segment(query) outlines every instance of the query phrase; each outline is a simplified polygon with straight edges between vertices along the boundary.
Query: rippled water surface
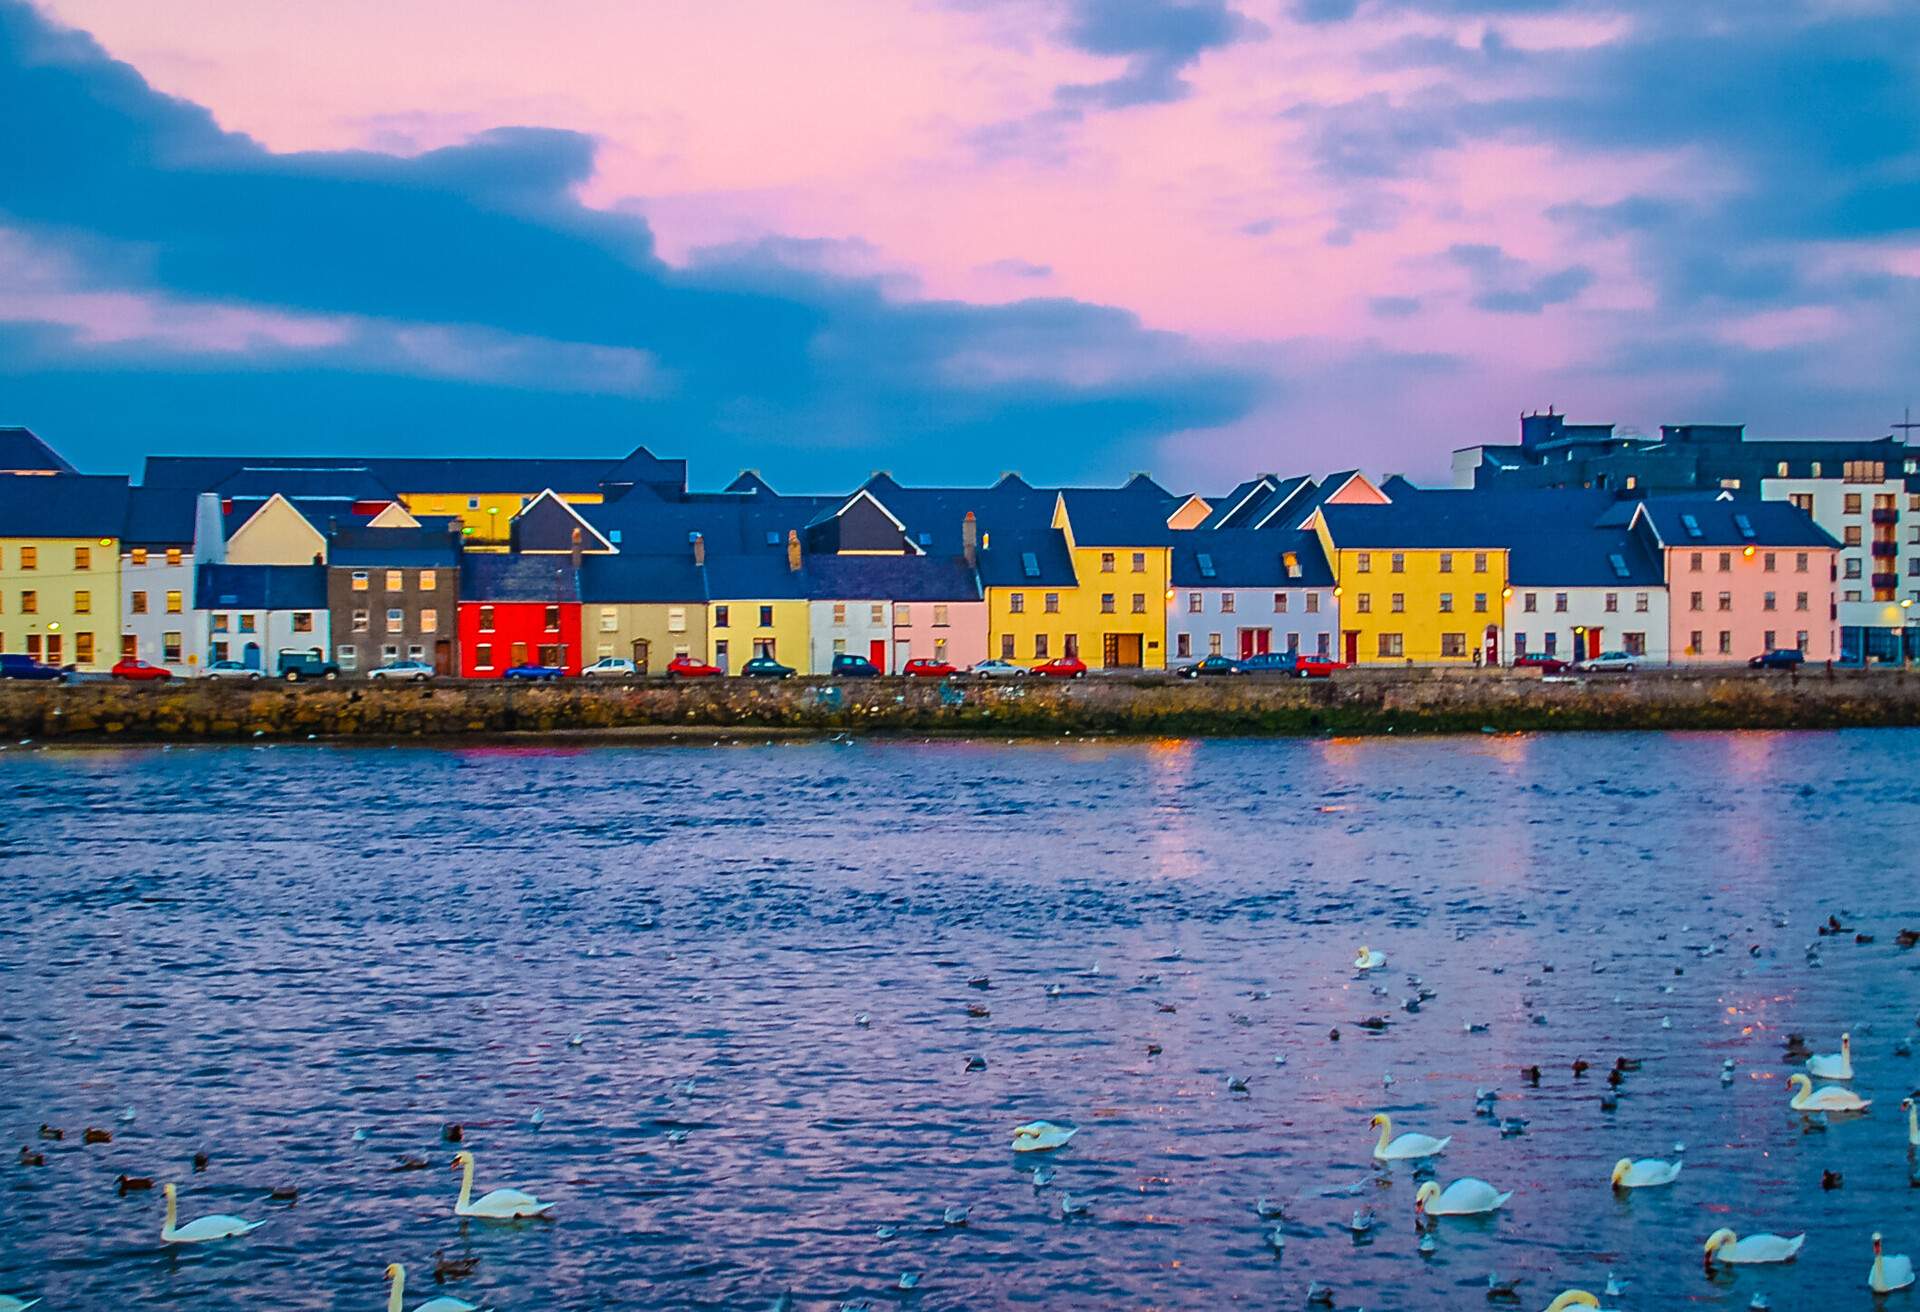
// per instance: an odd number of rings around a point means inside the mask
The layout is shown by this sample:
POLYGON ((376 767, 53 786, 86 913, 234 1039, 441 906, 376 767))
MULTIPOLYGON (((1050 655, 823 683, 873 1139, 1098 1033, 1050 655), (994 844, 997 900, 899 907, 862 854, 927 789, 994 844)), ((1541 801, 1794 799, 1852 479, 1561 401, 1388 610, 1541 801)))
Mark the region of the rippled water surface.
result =
POLYGON ((1524 1276, 1522 1308, 1539 1309, 1561 1288, 1632 1279, 1618 1307, 1868 1308, 1869 1233, 1920 1254, 1920 1218, 1898 1100, 1919 1081, 1916 964, 1895 931, 1920 924, 1920 734, 1896 732, 1026 746, 951 743, 467 751, 302 747, 0 753, 0 1292, 45 1296, 47 1309, 385 1308, 387 1262, 409 1265, 408 1305, 437 1293, 513 1308, 767 1308, 787 1289, 797 1308, 1299 1308, 1317 1279, 1348 1309, 1482 1308, 1488 1272, 1524 1276), (1515 1194, 1497 1218, 1440 1222, 1432 1254, 1419 1253, 1409 1169, 1374 1170, 1367 1119, 1383 1109, 1403 1128, 1454 1136, 1438 1175, 1478 1175, 1515 1194), (1849 1025, 1867 1113, 1814 1131, 1786 1106, 1786 1035, 1831 1052, 1849 1025), (556 1202, 553 1221, 501 1225, 455 1219, 449 1121, 477 1154, 479 1189, 512 1184, 556 1202), (1700 1245, 1719 1226, 1809 1235, 1797 1265, 1705 1277, 1700 1245), (180 1183, 183 1218, 222 1211, 268 1222, 250 1238, 188 1250, 161 1246, 159 1182, 180 1183), (1042 1186, 1009 1145, 1014 1124, 1041 1117, 1081 1127, 1042 1186), (1668 1156, 1686 1144, 1679 1183, 1616 1199, 1606 1179, 1618 1157, 1668 1156), (1528 1122, 1513 1138, 1474 1110, 1475 1089, 1498 1087, 1497 1114, 1528 1122), (1252 1204, 1263 1194, 1287 1204, 1278 1256, 1252 1204), (434 1253, 478 1259, 471 1275, 435 1288, 434 1253), (1606 1111, 1604 1074, 1619 1055, 1642 1061, 1606 1111), (1368 979, 1350 965, 1362 941, 1390 958, 1368 979), (1829 913, 1875 941, 1814 932, 1829 913), (154 1192, 117 1193, 120 1173, 154 1178, 154 1192), (1361 1207, 1380 1219, 1365 1242, 1347 1230, 1361 1207), (1064 1220, 1065 1193, 1092 1209, 1064 1220))

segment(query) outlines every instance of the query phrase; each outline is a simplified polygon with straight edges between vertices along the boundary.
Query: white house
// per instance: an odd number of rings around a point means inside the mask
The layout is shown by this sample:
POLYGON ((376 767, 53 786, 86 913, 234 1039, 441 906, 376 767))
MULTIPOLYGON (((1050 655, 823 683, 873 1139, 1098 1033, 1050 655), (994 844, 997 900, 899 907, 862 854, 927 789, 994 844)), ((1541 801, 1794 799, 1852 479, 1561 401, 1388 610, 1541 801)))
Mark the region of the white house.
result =
POLYGON ((1224 529, 1181 534, 1173 547, 1167 613, 1169 664, 1177 666, 1215 653, 1241 658, 1271 651, 1295 651, 1318 655, 1333 655, 1339 628, 1333 576, 1316 535, 1308 532, 1224 529))
POLYGON ((120 656, 137 657, 165 667, 178 677, 195 673, 205 662, 204 621, 195 611, 195 498, 193 493, 161 488, 130 488, 126 524, 121 537, 121 614, 120 656))

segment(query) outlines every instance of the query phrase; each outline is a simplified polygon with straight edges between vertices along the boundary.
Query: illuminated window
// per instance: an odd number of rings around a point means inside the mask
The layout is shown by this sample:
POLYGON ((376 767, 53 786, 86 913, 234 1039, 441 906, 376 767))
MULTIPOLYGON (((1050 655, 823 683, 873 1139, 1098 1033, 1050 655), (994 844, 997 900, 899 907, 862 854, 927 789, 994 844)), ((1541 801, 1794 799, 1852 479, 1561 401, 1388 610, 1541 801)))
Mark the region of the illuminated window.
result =
POLYGON ((74 548, 74 567, 76 571, 85 571, 91 569, 91 547, 79 546, 74 548))

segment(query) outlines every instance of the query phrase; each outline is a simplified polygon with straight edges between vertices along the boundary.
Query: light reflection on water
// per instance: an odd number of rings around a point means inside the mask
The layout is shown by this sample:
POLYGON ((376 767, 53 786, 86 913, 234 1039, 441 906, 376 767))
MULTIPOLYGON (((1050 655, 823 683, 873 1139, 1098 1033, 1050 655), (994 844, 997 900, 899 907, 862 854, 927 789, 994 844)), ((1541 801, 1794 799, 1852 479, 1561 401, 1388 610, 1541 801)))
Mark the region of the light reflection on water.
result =
POLYGON ((1298 1307, 1311 1279, 1334 1285, 1343 1308, 1478 1307, 1489 1271, 1526 1275, 1524 1308, 1565 1287, 1632 1277, 1622 1308, 1840 1305, 1867 1307, 1868 1233, 1885 1229, 1891 1251, 1920 1251, 1898 1101, 1920 1076, 1892 1047, 1913 1034, 1918 956, 1894 945, 1903 918, 1920 928, 1910 835, 1920 821, 1920 736, 1888 732, 1394 740, 427 750, 287 747, 0 754, 0 1098, 0 1291, 45 1295, 48 1308, 383 1308, 385 1263, 409 1264, 409 1304, 442 1291, 501 1307, 761 1308, 790 1286, 799 1307, 1298 1307), (1440 1176, 1478 1175, 1517 1193, 1498 1219, 1443 1221, 1433 1257, 1417 1254, 1407 1170, 1374 1175, 1366 1120, 1382 1109, 1402 1127, 1455 1137, 1440 1176), (1809 1135, 1786 1107, 1781 1042, 1793 1030, 1828 1052, 1849 1024, 1872 1113, 1809 1135), (482 1188, 514 1184, 559 1202, 553 1224, 462 1227, 453 1217, 447 1121, 463 1124, 482 1188), (271 1222, 249 1240, 190 1252, 161 1249, 159 1193, 116 1195, 121 1171, 181 1182, 183 1218, 223 1210, 271 1222), (1699 1245, 1718 1226, 1810 1234, 1798 1265, 1705 1280, 1699 1245), (1007 1146, 1013 1124, 1040 1116, 1083 1126, 1042 1190, 1007 1146), (1605 1183, 1616 1157, 1666 1156, 1682 1140, 1688 1166, 1675 1187, 1616 1200, 1605 1183), (1287 1247, 1276 1259, 1251 1204, 1261 1194, 1288 1199, 1287 1247), (1599 1109, 1604 1071, 1617 1054, 1643 1058, 1614 1112, 1599 1109), (1498 1112, 1530 1121, 1514 1139, 1472 1113, 1475 1088, 1499 1087, 1498 1112), (472 1278, 431 1290, 434 1250, 479 1259, 472 1278), (1391 956, 1375 979, 1355 979, 1349 963, 1363 939, 1391 956), (1815 938, 1830 911, 1878 939, 1815 938), (1363 1245, 1344 1226, 1365 1205, 1382 1221, 1363 1245), (1060 1217, 1067 1190, 1094 1205, 1084 1222, 1060 1217), (1439 996, 1409 1014, 1410 972, 1439 996), (942 1226, 943 1207, 972 1203, 967 1227, 942 1226), (81 1145, 83 1125, 113 1128, 112 1144, 81 1145), (42 1120, 68 1129, 64 1143, 33 1139, 42 1120), (14 1165, 30 1141, 49 1164, 14 1165))

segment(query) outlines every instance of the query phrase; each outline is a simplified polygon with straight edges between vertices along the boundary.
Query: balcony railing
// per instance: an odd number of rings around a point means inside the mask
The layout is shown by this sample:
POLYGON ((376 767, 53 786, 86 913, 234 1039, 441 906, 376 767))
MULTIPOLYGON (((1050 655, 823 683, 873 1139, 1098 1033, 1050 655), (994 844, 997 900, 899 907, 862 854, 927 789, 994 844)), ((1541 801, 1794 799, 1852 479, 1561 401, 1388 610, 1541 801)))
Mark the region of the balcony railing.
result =
POLYGON ((1898 523, 1898 510, 1891 508, 1874 508, 1871 513, 1871 522, 1877 525, 1891 525, 1898 523))
POLYGON ((1895 541, 1876 540, 1871 543, 1871 554, 1877 558, 1892 558, 1898 555, 1898 545, 1895 541))
POLYGON ((1899 575, 1892 573, 1875 573, 1871 579, 1872 587, 1877 591, 1897 588, 1899 581, 1899 575))

